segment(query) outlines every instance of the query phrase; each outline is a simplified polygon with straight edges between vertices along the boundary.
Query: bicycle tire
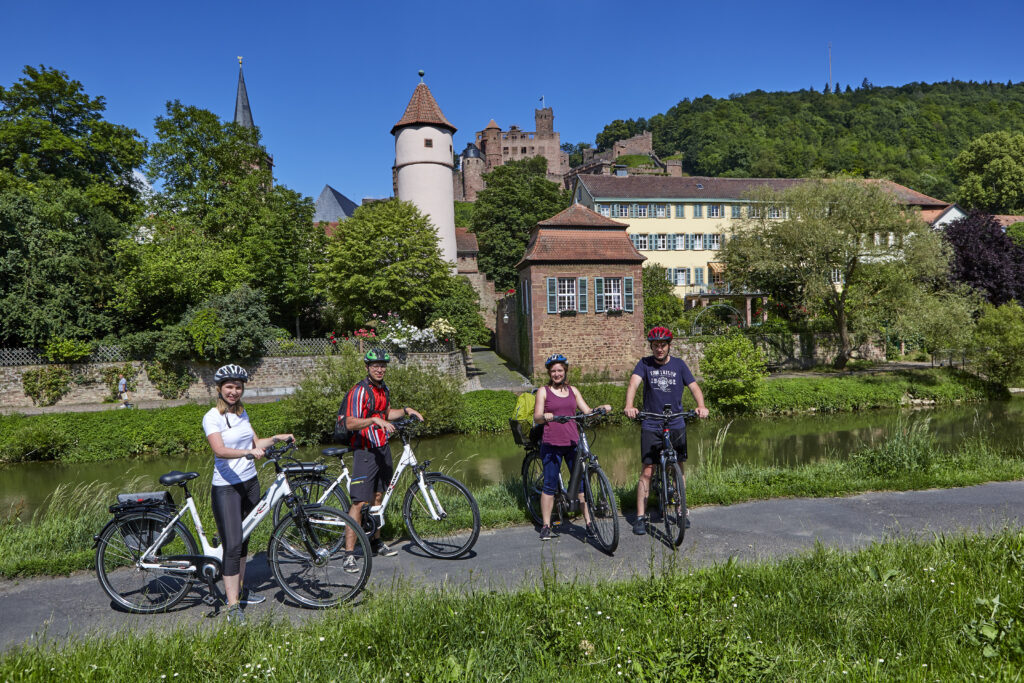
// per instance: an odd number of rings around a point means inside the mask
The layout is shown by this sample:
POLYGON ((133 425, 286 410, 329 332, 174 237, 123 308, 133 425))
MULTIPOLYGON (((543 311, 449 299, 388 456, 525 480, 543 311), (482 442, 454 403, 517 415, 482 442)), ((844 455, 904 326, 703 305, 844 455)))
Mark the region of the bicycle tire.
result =
POLYGON ((475 543, 480 533, 480 516, 477 501, 461 482, 437 472, 425 474, 426 494, 422 491, 419 480, 414 481, 406 492, 403 503, 403 517, 411 538, 424 552, 436 558, 453 559, 467 553, 475 543), (443 519, 434 520, 427 506, 425 495, 429 495, 433 506, 440 506, 443 513, 443 519))
POLYGON ((372 566, 372 553, 369 541, 359 524, 344 512, 325 506, 304 506, 304 519, 300 523, 294 513, 286 514, 273 530, 268 546, 267 555, 275 579, 284 592, 294 601, 303 606, 315 608, 327 608, 353 599, 366 585, 372 566), (345 548, 344 539, 348 528, 356 531, 356 548, 350 553, 345 548), (347 556, 355 557, 356 571, 351 572, 343 568, 342 563, 347 556), (308 552, 303 537, 308 531, 316 556, 308 552), (302 527, 308 523, 306 533, 302 527))
MULTIPOLYGON (((307 477, 295 477, 289 480, 292 491, 302 503, 319 503, 324 491, 332 485, 333 480, 323 477, 307 477)), ((351 509, 351 503, 343 485, 339 484, 331 492, 327 499, 321 504, 347 512, 351 509)), ((282 517, 287 513, 283 497, 275 503, 272 512, 273 525, 276 527, 282 517)))
POLYGON ((619 540, 618 513, 614 492, 608 479, 600 468, 588 466, 584 483, 584 490, 589 514, 595 530, 595 540, 602 550, 609 554, 613 554, 617 548, 619 540))
POLYGON ((535 524, 540 526, 543 522, 540 505, 540 498, 544 485, 543 464, 539 452, 534 451, 528 454, 524 459, 522 466, 522 477, 524 501, 528 513, 535 524))
POLYGON ((685 483, 680 465, 676 462, 666 463, 663 473, 661 497, 662 501, 661 505, 666 534, 670 541, 677 547, 681 545, 685 536, 686 506, 685 483))
MULTIPOLYGON (((146 548, 139 546, 137 539, 153 532, 142 531, 158 523, 157 532, 170 521, 173 517, 151 511, 127 513, 110 521, 98 536, 95 557, 95 567, 100 585, 117 606, 132 613, 147 614, 167 611, 179 603, 191 589, 196 575, 147 569, 133 568, 146 548)), ((162 556, 199 554, 197 544, 188 529, 178 520, 173 527, 174 536, 153 557, 158 561, 162 556)))

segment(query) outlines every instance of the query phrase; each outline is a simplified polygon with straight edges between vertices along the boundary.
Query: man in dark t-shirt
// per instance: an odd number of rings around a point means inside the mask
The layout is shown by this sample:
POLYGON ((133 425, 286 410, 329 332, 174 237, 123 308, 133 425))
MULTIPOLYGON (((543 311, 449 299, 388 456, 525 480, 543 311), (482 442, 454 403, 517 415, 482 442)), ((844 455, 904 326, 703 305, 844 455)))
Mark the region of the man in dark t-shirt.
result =
MULTIPOLYGON (((641 359, 637 364, 630 379, 626 396, 624 413, 631 418, 635 418, 639 411, 633 406, 637 389, 642 382, 644 387, 642 408, 643 412, 662 413, 665 405, 669 405, 671 412, 682 412, 682 399, 684 387, 689 388, 697 404, 696 412, 700 418, 706 418, 708 413, 702 392, 687 364, 681 359, 670 355, 672 332, 665 327, 655 327, 648 334, 652 355, 641 359)), ((637 516, 632 531, 639 536, 645 534, 647 525, 646 506, 654 465, 659 462, 662 442, 660 421, 645 419, 641 426, 641 446, 642 468, 637 489, 637 516)), ((680 417, 669 424, 671 441, 679 457, 681 467, 686 458, 685 421, 680 417)), ((688 516, 685 525, 689 527, 688 516)))

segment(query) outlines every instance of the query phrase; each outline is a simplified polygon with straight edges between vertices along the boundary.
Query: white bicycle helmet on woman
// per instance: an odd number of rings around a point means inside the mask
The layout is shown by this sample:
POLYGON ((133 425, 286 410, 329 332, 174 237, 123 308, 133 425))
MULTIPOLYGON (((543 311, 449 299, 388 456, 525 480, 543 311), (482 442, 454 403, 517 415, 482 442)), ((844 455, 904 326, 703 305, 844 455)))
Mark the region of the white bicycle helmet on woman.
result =
POLYGON ((235 364, 228 364, 219 368, 214 375, 214 381, 216 385, 220 385, 227 381, 231 380, 247 382, 249 378, 247 371, 242 367, 235 364))

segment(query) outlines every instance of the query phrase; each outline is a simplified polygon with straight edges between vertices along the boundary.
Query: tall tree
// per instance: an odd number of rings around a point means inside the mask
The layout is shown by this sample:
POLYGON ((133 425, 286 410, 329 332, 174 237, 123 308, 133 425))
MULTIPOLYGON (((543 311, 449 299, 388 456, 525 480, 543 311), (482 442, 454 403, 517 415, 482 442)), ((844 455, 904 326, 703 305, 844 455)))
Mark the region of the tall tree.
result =
POLYGON ((892 324, 901 302, 917 297, 931 296, 948 268, 948 253, 940 238, 913 214, 906 211, 892 195, 876 184, 852 180, 822 180, 802 184, 781 193, 765 191, 755 195, 755 215, 741 221, 722 253, 730 282, 772 295, 774 299, 807 308, 810 313, 829 321, 839 340, 839 351, 834 365, 838 368, 845 367, 853 347, 853 336, 880 333, 885 324, 892 324))
POLYGON ((656 326, 674 327, 684 312, 684 302, 673 294, 673 283, 668 281, 666 268, 655 264, 643 265, 642 275, 644 310, 644 328, 649 329, 656 326))
POLYGON ((313 274, 323 257, 324 234, 312 221, 312 200, 275 183, 257 129, 224 122, 211 112, 175 101, 167 103, 166 115, 156 118, 157 142, 153 143, 148 175, 161 188, 150 200, 149 214, 134 239, 122 241, 120 253, 125 275, 119 287, 118 305, 139 328, 176 323, 185 311, 208 297, 224 294, 244 284, 258 287, 266 296, 274 323, 291 330, 319 296, 313 274))
POLYGON ((953 257, 951 262, 950 275, 953 280, 965 284, 982 294, 988 302, 998 306, 1013 299, 1024 300, 1024 247, 1017 245, 990 214, 972 210, 967 216, 951 223, 944 230, 943 235, 952 248, 953 257))
POLYGON ((967 207, 994 213, 1011 214, 1024 213, 1024 133, 1012 134, 1006 130, 984 134, 974 140, 953 160, 952 167, 959 186, 957 194, 958 201, 967 207))
POLYGON ((539 156, 531 159, 507 163, 484 175, 486 186, 478 195, 472 218, 471 229, 477 236, 480 250, 479 263, 481 270, 494 279, 500 289, 512 287, 516 284, 515 265, 524 254, 531 229, 539 222, 554 215, 568 206, 571 198, 570 193, 546 178, 547 163, 545 158, 539 156))
POLYGON ((451 266, 443 260, 439 248, 436 228, 413 204, 395 199, 360 206, 328 242, 326 264, 318 278, 329 300, 341 317, 341 326, 352 329, 365 325, 373 314, 397 313, 407 322, 422 326, 442 298, 450 291, 451 266))
POLYGON ((24 67, 24 77, 8 88, 0 87, 0 343, 7 345, 40 345, 56 337, 95 338, 113 331, 118 322, 109 305, 117 276, 112 245, 128 233, 130 224, 140 213, 140 182, 134 178, 134 169, 142 164, 147 147, 135 130, 103 120, 104 98, 86 95, 81 84, 55 69, 24 67))

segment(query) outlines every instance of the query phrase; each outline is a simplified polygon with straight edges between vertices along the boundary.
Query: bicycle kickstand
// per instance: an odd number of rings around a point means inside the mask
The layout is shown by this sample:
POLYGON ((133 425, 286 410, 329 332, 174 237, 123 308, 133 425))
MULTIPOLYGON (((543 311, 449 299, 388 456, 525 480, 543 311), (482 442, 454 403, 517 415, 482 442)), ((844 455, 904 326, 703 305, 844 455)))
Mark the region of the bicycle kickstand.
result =
POLYGON ((221 610, 221 606, 225 603, 225 599, 217 588, 214 578, 208 575, 204 577, 208 589, 208 593, 202 597, 202 602, 214 609, 206 615, 209 619, 218 616, 221 610))

